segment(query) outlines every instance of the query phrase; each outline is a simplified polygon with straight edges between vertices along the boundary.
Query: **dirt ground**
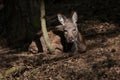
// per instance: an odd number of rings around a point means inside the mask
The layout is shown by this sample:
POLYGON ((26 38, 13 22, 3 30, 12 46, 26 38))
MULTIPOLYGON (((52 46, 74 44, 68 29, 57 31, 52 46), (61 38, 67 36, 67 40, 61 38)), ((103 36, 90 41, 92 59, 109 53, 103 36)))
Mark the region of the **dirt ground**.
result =
POLYGON ((55 26, 59 24, 56 14, 61 13, 62 13, 69 17, 71 15, 71 11, 77 11, 78 15, 78 21, 79 29, 85 38, 85 41, 87 45, 87 51, 84 53, 78 53, 74 54, 70 53, 65 53, 57 55, 46 54, 42 53, 33 54, 26 51, 24 51, 20 49, 12 49, 8 47, 4 46, 6 45, 13 46, 21 45, 23 49, 27 46, 23 43, 26 43, 30 41, 33 36, 36 31, 40 28, 40 15, 39 11, 40 6, 39 1, 42 1, 40 0, 11 0, 13 1, 7 0, 0 0, 0 1, 3 5, 5 3, 3 10, 1 10, 0 17, 0 80, 120 80, 120 9, 119 4, 120 6, 120 0, 65 0, 46 0, 46 15, 45 17, 47 22, 47 26, 55 26), (3 4, 1 1, 5 1, 3 4), (94 20, 89 22, 88 20, 94 20), (7 39, 3 39, 4 36, 7 39))
POLYGON ((86 52, 81 54, 79 53, 76 54, 64 53, 60 55, 48 55, 41 53, 36 54, 32 54, 27 52, 19 51, 12 50, 8 48, 3 49, 2 47, 0 50, 0 79, 3 80, 119 80, 120 78, 120 32, 116 30, 116 31, 113 32, 109 34, 105 34, 93 36, 85 37, 85 40, 87 44, 88 48, 86 52), (18 68, 10 72, 9 69, 10 71, 12 67, 16 67, 18 66, 24 66, 24 68, 23 69, 19 68, 21 69, 18 68))

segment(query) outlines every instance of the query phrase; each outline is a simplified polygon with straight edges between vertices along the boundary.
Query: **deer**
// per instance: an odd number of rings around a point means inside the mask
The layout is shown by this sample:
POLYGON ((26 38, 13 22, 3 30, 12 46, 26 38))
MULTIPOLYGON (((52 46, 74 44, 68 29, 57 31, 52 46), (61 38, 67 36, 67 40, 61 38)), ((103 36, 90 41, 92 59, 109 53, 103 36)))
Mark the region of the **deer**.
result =
POLYGON ((62 31, 63 32, 66 39, 67 43, 72 43, 73 44, 71 48, 71 50, 74 54, 75 53, 81 52, 79 53, 85 52, 87 47, 83 38, 82 34, 79 32, 77 24, 78 17, 77 12, 73 12, 72 17, 73 18, 68 18, 64 15, 60 13, 57 14, 58 20, 61 24, 62 25, 57 26, 56 29, 62 31))
MULTIPOLYGON (((54 31, 49 31, 48 34, 49 37, 51 42, 51 47, 55 49, 55 52, 53 53, 58 54, 63 52, 63 47, 61 43, 61 39, 60 36, 57 35, 52 32, 54 31)), ((43 50, 45 53, 49 53, 49 51, 47 47, 43 36, 41 36, 40 39, 43 49, 43 50)))
POLYGON ((28 51, 31 53, 38 53, 39 50, 38 49, 36 42, 33 40, 30 45, 29 44, 28 51))
MULTIPOLYGON (((28 48, 28 51, 32 53, 38 53, 39 51, 43 51, 43 53, 49 53, 49 51, 46 44, 45 39, 44 39, 42 31, 40 31, 36 33, 37 37, 38 39, 39 37, 40 44, 36 44, 39 42, 35 40, 32 41, 28 48), (41 43, 42 50, 39 50, 40 45, 41 43), (38 45, 39 45, 39 46, 38 47, 38 45)), ((51 43, 51 47, 55 49, 54 54, 61 54, 63 51, 63 46, 61 42, 61 37, 60 36, 55 34, 51 29, 49 32, 48 30, 48 35, 50 39, 51 43)), ((41 49, 41 48, 40 47, 40 49, 41 49)))

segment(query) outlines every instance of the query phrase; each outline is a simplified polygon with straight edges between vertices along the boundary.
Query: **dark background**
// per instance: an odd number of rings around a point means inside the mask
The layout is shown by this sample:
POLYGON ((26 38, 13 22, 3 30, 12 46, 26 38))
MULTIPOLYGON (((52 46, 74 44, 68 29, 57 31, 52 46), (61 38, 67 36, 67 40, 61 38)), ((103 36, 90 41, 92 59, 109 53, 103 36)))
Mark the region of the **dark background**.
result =
MULTIPOLYGON (((78 14, 79 19, 78 20, 78 28, 81 28, 80 32, 84 38, 85 41, 87 46, 87 49, 85 53, 78 53, 74 54, 70 52, 61 54, 53 55, 55 54, 47 54, 43 52, 40 52, 36 54, 30 53, 27 49, 30 43, 35 37, 37 32, 41 30, 40 21, 40 0, 0 0, 0 79, 5 80, 120 80, 120 0, 45 0, 46 8, 46 15, 45 17, 47 21, 47 29, 50 27, 54 28, 56 25, 60 24, 57 19, 57 15, 58 13, 62 13, 69 17, 71 16, 71 11, 76 11, 78 14), (18 66, 22 67, 20 70, 18 66), (27 51, 23 50, 26 49, 27 51)), ((62 41, 65 40, 64 38, 62 41)), ((70 50, 69 47, 68 50, 70 50)))
MULTIPOLYGON (((2 42, 5 42, 7 46, 22 47, 28 45, 27 43, 28 43, 32 40, 35 35, 35 33, 41 29, 40 22, 40 0, 0 0, 0 35, 1 41, 2 39, 6 40, 2 42), (2 8, 1 6, 2 4, 3 6, 2 8), (24 45, 25 44, 27 45, 24 45)), ((72 10, 73 11, 77 11, 78 15, 79 15, 79 19, 78 23, 81 23, 87 20, 98 20, 102 22, 111 22, 118 23, 119 25, 120 19, 120 0, 63 0, 45 0, 46 8, 46 14, 47 24, 48 28, 50 26, 54 27, 54 26, 59 24, 58 20, 57 22, 57 16, 55 16, 59 13, 63 13, 67 16, 69 16, 72 10)))

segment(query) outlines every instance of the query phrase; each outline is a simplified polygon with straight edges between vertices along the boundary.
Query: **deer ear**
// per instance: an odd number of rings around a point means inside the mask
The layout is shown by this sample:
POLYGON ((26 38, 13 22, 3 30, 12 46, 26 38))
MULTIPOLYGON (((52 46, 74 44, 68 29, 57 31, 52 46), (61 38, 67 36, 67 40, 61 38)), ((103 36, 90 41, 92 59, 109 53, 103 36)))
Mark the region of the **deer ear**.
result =
POLYGON ((78 16, 76 12, 73 12, 72 19, 74 23, 76 23, 78 19, 78 16))
POLYGON ((59 22, 63 25, 65 25, 65 23, 66 17, 64 15, 60 14, 57 15, 58 17, 59 22))

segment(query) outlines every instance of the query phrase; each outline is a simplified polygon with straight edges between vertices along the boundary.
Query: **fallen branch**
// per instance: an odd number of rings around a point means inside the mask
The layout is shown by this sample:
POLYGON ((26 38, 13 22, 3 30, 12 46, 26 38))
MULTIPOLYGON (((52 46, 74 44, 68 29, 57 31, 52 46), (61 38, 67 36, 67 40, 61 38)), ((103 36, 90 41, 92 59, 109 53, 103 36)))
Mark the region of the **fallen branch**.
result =
POLYGON ((24 71, 26 67, 24 66, 17 66, 13 67, 9 69, 2 73, 0 73, 0 80, 7 77, 11 75, 15 75, 23 71, 23 69, 24 71))
POLYGON ((38 74, 40 70, 38 69, 40 68, 36 68, 34 69, 27 74, 26 76, 31 79, 33 77, 37 75, 37 72, 38 74))

